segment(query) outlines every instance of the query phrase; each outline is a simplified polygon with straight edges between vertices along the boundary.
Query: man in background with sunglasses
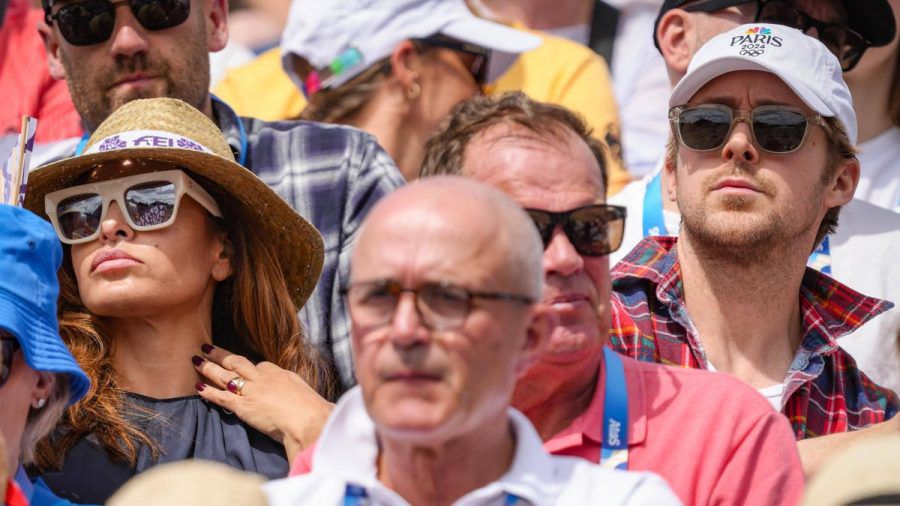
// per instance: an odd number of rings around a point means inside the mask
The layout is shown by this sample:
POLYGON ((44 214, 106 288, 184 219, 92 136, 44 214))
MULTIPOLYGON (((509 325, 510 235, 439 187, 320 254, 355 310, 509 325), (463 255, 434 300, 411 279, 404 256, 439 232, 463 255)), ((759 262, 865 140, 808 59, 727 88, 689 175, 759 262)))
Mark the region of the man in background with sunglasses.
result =
MULTIPOLYGON (((808 256, 836 226, 840 207, 851 201, 860 173, 853 146, 857 133, 856 118, 838 60, 820 41, 781 25, 751 24, 720 34, 701 47, 670 98, 670 119, 675 137, 667 149, 665 195, 678 203, 682 218, 680 237, 646 237, 613 269, 614 321, 611 343, 618 351, 641 360, 730 373, 758 390, 789 419, 798 440, 862 429, 891 419, 897 411, 897 394, 872 382, 836 341, 892 306, 889 302, 867 297, 805 265, 808 256)), ((840 434, 820 441, 802 441, 800 448, 806 470, 813 470, 831 448, 859 436, 840 434)), ((870 430, 868 434, 897 429, 899 419, 870 430)))
POLYGON ((46 22, 39 27, 47 49, 52 76, 67 80, 74 103, 89 134, 120 105, 138 98, 168 97, 181 99, 208 115, 225 134, 238 162, 255 173, 322 233, 327 250, 320 283, 299 314, 309 335, 327 361, 334 362, 333 349, 349 349, 347 309, 337 290, 349 274, 349 256, 353 237, 369 209, 378 199, 405 183, 396 166, 371 135, 353 129, 302 122, 271 123, 237 116, 228 105, 209 94, 209 53, 221 50, 227 42, 227 0, 43 0, 46 22))
MULTIPOLYGON (((663 55, 673 87, 684 77, 690 60, 702 44, 714 36, 740 24, 761 21, 802 28, 807 34, 818 38, 838 57, 854 98, 854 108, 859 114, 859 155, 862 187, 868 167, 877 170, 882 164, 863 141, 872 136, 869 120, 879 124, 880 119, 866 113, 880 97, 871 97, 865 88, 853 88, 850 78, 862 72, 871 73, 870 47, 883 46, 895 38, 896 25, 891 6, 886 0, 868 0, 856 2, 832 0, 742 0, 694 1, 670 0, 660 10, 654 40, 663 55), (860 102, 869 106, 863 110, 858 109, 860 102), (861 65, 856 65, 865 53, 866 58, 861 65)), ((862 293, 893 301, 900 301, 900 284, 891 281, 900 277, 900 217, 856 198, 841 210, 841 226, 826 237, 810 256, 808 264, 862 293)), ((678 235, 680 220, 677 203, 665 197, 666 177, 661 159, 655 174, 631 184, 611 199, 612 203, 627 206, 631 219, 627 225, 622 249, 612 255, 612 262, 618 262, 644 237, 654 235, 678 235)), ((900 309, 894 308, 878 316, 869 324, 841 340, 841 344, 857 361, 861 369, 879 384, 900 392, 900 350, 890 337, 900 331, 900 309)))
POLYGON ((606 173, 602 146, 593 139, 582 121, 570 111, 554 105, 537 103, 518 92, 495 97, 479 97, 457 107, 445 129, 430 140, 422 176, 461 173, 501 189, 527 210, 543 239, 544 301, 553 317, 549 343, 538 362, 518 379, 512 403, 532 421, 544 441, 544 448, 555 454, 577 456, 605 466, 657 472, 666 479, 685 504, 797 504, 804 477, 788 423, 748 386, 726 375, 666 367, 621 357, 606 346, 610 321, 610 279, 608 255, 620 246, 625 220, 623 209, 605 204, 606 173))

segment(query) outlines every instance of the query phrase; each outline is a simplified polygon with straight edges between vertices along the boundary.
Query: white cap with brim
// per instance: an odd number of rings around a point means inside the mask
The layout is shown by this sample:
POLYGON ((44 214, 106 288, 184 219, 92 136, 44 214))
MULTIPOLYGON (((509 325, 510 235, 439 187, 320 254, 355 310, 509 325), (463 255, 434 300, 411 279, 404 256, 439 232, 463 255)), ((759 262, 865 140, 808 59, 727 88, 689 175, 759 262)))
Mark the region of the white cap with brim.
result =
POLYGON ((670 97, 669 106, 673 107, 685 104, 707 83, 724 74, 744 70, 754 70, 768 72, 776 75, 812 110, 826 117, 835 117, 842 123, 852 144, 857 144, 857 122, 850 91, 843 79, 839 61, 820 41, 792 28, 771 24, 745 24, 715 37, 701 47, 690 62, 687 73, 675 87, 670 97))
MULTIPOLYGON (((404 40, 440 34, 496 52, 516 54, 537 48, 543 40, 538 36, 475 16, 461 0, 294 0, 281 42, 283 68, 301 88, 302 81, 293 68, 292 55, 300 56, 316 69, 326 68, 338 60, 348 48, 357 48, 362 59, 328 82, 331 87, 336 87, 350 80, 377 61, 390 55, 398 43, 404 40)), ((489 82, 507 70, 492 65, 488 77, 489 82)))

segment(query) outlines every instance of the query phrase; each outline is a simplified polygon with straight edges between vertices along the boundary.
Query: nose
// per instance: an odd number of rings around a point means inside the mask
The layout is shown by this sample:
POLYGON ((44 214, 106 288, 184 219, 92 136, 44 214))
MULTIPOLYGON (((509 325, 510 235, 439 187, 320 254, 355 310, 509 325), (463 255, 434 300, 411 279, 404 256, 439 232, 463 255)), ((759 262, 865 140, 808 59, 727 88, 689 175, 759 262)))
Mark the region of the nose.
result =
POLYGON ((424 325, 416 307, 415 298, 414 294, 408 292, 400 294, 391 323, 390 336, 391 341, 397 346, 403 348, 407 348, 425 342, 429 336, 429 331, 424 325))
POLYGON ((557 225, 552 234, 550 242, 545 249, 543 257, 543 264, 545 277, 552 274, 564 277, 573 275, 581 271, 584 266, 584 261, 582 257, 576 250, 564 232, 561 225, 557 225))
POLYGON ((147 51, 149 44, 147 37, 147 32, 134 16, 128 2, 115 2, 116 16, 114 31, 111 36, 111 45, 110 50, 113 55, 130 57, 147 51))
POLYGON ((134 231, 129 225, 116 202, 112 202, 106 214, 101 221, 100 226, 100 234, 99 239, 102 243, 111 245, 123 240, 131 240, 134 236, 134 231))
POLYGON ((734 127, 722 151, 722 155, 723 161, 734 161, 737 159, 749 163, 755 163, 759 161, 759 152, 757 147, 753 144, 750 126, 743 121, 739 121, 734 127))

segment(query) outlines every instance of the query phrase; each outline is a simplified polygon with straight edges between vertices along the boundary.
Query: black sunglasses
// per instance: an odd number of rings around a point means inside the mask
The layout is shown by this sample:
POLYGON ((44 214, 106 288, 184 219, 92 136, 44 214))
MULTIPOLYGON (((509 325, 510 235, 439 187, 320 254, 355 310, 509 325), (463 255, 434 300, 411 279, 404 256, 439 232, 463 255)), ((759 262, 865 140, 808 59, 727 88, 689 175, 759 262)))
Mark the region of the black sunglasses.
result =
POLYGON ((810 120, 821 123, 823 118, 817 113, 807 114, 799 109, 788 106, 776 105, 758 106, 748 113, 744 111, 737 111, 723 104, 702 104, 694 106, 677 106, 669 110, 669 117, 673 131, 680 143, 687 148, 696 151, 710 151, 718 149, 725 145, 736 123, 740 121, 748 122, 756 145, 765 151, 777 154, 787 154, 799 149, 806 137, 810 120))
POLYGON ((122 4, 128 4, 133 15, 144 29, 155 31, 162 30, 181 25, 190 15, 190 0, 121 0, 113 2, 105 0, 83 0, 63 5, 55 14, 45 13, 45 21, 49 26, 55 21, 66 41, 75 46, 87 46, 104 42, 111 37, 116 23, 116 7, 122 4))
POLYGON ((19 348, 19 344, 17 340, 13 338, 1 338, 0 342, 2 342, 2 364, 0 364, 0 389, 6 383, 11 371, 12 362, 15 351, 19 348))
POLYGON ((415 43, 422 45, 447 49, 470 55, 474 57, 471 66, 469 70, 475 81, 479 87, 483 87, 486 80, 490 51, 486 48, 477 45, 446 38, 442 37, 427 37, 410 39, 415 43))
POLYGON ((621 245, 624 233, 626 207, 601 204, 584 206, 563 212, 553 212, 537 209, 525 209, 535 223, 546 249, 552 239, 553 233, 557 225, 561 225, 563 231, 574 248, 580 255, 591 256, 605 256, 617 250, 621 245))
MULTIPOLYGON (((859 33, 845 25, 823 22, 812 17, 789 1, 781 0, 756 0, 757 7, 753 22, 779 24, 798 29, 811 36, 815 37, 821 42, 839 59, 843 71, 849 71, 857 65, 863 54, 872 44, 859 33), (815 28, 815 34, 810 33, 815 28)), ((732 6, 750 3, 750 1, 720 0, 711 0, 706 2, 702 2, 684 7, 685 12, 714 12, 732 6)))

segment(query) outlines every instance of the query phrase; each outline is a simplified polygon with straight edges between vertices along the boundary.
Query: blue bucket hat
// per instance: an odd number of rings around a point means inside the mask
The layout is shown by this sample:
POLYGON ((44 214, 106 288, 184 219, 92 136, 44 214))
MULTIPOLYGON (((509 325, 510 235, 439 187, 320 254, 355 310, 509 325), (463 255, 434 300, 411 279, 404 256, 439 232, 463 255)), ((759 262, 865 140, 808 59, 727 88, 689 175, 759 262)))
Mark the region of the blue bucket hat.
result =
POLYGON ((29 211, 7 205, 0 205, 0 283, 0 328, 12 334, 17 340, 27 363, 33 370, 57 373, 65 373, 69 375, 70 404, 80 399, 87 393, 90 383, 86 374, 82 371, 59 335, 57 316, 57 301, 59 289, 57 273, 62 261, 63 252, 57 235, 50 224, 29 211))

